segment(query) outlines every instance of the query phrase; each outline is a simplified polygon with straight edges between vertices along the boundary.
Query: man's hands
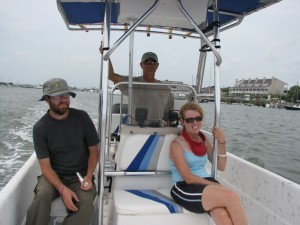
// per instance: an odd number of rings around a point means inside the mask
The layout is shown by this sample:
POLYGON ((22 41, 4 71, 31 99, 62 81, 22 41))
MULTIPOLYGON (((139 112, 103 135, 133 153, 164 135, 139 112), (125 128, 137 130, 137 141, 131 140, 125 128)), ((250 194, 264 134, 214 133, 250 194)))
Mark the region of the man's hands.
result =
POLYGON ((86 176, 85 176, 82 182, 81 183, 81 189, 85 191, 88 191, 92 189, 93 188, 93 184, 92 179, 86 176))
POLYGON ((75 193, 70 189, 65 186, 61 194, 62 199, 66 208, 72 211, 76 212, 78 211, 78 207, 80 202, 79 199, 75 193))

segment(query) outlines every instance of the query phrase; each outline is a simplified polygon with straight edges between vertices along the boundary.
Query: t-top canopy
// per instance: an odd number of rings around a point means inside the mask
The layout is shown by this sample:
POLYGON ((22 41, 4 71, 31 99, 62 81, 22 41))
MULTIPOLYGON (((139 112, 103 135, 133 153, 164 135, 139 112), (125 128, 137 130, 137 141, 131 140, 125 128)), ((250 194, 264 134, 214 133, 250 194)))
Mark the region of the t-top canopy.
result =
MULTIPOLYGON (((187 32, 194 32, 194 30, 190 23, 179 9, 178 4, 176 0, 164 0, 158 1, 142 0, 116 0, 111 2, 111 23, 115 25, 121 25, 128 24, 133 20, 137 20, 147 12, 156 1, 159 3, 158 4, 154 11, 147 17, 143 21, 140 26, 155 28, 165 28, 184 31, 187 32)), ((57 0, 57 4, 60 12, 66 24, 69 29, 80 29, 85 30, 102 29, 101 27, 104 21, 105 9, 105 0, 57 0)), ((220 14, 219 19, 219 24, 221 28, 244 17, 245 16, 278 2, 282 0, 219 0, 219 10, 220 14)), ((210 30, 210 25, 213 23, 212 0, 184 0, 180 1, 183 7, 203 32, 210 30)))

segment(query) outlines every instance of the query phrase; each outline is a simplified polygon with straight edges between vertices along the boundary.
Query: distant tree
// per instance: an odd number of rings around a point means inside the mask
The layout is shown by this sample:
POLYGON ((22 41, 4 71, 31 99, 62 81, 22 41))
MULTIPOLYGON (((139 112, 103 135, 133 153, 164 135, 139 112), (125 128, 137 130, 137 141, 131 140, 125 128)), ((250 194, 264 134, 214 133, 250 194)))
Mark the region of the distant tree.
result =
POLYGON ((287 101, 295 102, 296 100, 300 100, 300 88, 297 84, 296 86, 291 87, 289 91, 288 92, 286 100, 287 98, 287 101))
POLYGON ((221 92, 225 93, 229 93, 229 87, 223 87, 225 88, 221 88, 221 92))

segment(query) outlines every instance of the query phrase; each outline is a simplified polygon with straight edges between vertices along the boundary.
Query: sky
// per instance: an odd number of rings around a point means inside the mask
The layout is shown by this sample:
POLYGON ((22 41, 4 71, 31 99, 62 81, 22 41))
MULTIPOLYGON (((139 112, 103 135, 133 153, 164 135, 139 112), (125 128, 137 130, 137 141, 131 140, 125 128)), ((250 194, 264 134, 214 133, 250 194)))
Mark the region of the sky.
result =
MULTIPOLYGON (((84 32, 80 31, 69 31, 66 27, 57 7, 55 0, 0 0, 0 82, 9 82, 25 84, 42 84, 47 80, 57 76, 66 79, 69 85, 84 88, 99 87, 100 65, 100 55, 99 50, 101 35, 99 31, 84 32)), ((300 30, 296 24, 300 19, 300 0, 284 0, 279 3, 246 17, 238 27, 220 33, 222 63, 220 69, 220 75, 221 87, 229 87, 235 84, 236 79, 277 78, 288 84, 288 89, 300 81, 299 73, 300 69, 300 30)), ((162 80, 184 81, 189 84, 194 84, 198 65, 200 40, 186 39, 177 36, 169 40, 167 36, 153 35, 149 38, 144 34, 136 34, 135 38, 134 53, 134 66, 133 70, 134 76, 142 75, 139 63, 143 53, 149 51, 157 53, 160 63, 155 78, 162 80)), ((128 41, 124 41, 119 48, 115 50, 111 56, 115 72, 124 75, 128 75, 128 41)), ((210 54, 205 70, 204 87, 213 85, 213 58, 210 54)), ((121 33, 119 32, 111 37, 111 45, 120 37, 121 33)))

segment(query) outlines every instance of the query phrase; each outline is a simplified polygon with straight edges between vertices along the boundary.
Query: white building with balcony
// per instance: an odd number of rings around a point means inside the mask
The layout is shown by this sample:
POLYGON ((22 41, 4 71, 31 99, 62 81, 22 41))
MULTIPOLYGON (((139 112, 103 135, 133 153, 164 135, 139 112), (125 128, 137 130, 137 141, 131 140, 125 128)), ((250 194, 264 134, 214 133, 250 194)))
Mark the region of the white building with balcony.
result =
POLYGON ((234 87, 230 87, 229 90, 229 94, 233 95, 240 94, 261 95, 268 94, 280 94, 278 95, 286 94, 288 89, 287 85, 288 84, 274 77, 273 76, 270 80, 264 77, 263 79, 257 79, 259 78, 244 80, 246 79, 238 80, 237 78, 234 87))

